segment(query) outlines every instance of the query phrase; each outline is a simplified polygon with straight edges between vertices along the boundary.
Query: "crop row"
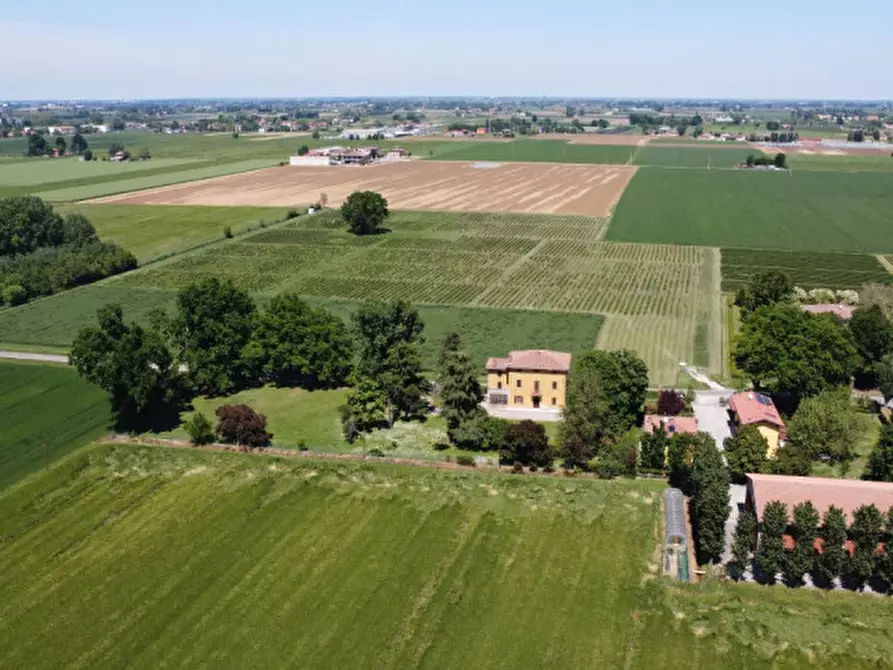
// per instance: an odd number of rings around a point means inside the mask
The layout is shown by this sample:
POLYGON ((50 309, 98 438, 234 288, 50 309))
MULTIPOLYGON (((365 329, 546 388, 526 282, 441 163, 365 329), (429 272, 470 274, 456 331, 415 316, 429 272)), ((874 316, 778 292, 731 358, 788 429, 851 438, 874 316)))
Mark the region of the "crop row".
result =
POLYGON ((301 294, 321 297, 360 300, 384 300, 401 299, 416 303, 463 305, 471 303, 481 291, 481 286, 476 284, 448 283, 428 281, 421 277, 416 280, 395 280, 368 278, 362 279, 326 276, 313 276, 302 278, 289 284, 287 288, 301 294))
POLYGON ((732 291, 748 281, 754 274, 771 270, 779 270, 787 274, 796 285, 806 289, 813 288, 856 289, 867 283, 893 283, 893 275, 889 274, 874 256, 863 254, 767 251, 732 249, 722 249, 722 264, 723 290, 732 291))

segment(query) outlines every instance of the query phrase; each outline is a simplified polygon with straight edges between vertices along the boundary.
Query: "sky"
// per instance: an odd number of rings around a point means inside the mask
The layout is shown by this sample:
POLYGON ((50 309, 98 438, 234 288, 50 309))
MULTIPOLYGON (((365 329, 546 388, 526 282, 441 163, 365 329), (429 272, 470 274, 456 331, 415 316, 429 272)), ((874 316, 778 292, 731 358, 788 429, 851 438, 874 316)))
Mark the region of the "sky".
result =
POLYGON ((257 3, 258 12, 242 0, 125 2, 41 0, 38 12, 31 3, 0 4, 0 99, 123 99, 226 97, 300 97, 430 95, 824 99, 893 99, 893 1, 857 0, 826 6, 819 0, 752 0, 747 3, 564 0, 560 2, 517 0, 351 0, 257 3))

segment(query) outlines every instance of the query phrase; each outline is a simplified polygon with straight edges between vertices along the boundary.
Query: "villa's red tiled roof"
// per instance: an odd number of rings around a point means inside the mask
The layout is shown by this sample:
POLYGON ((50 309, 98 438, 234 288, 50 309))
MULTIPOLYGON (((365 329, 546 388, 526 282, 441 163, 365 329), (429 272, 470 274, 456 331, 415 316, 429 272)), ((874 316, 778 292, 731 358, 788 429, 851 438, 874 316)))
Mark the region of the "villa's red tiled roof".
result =
POLYGON ((526 350, 510 352, 507 358, 492 357, 488 359, 487 370, 501 372, 509 370, 555 372, 566 373, 570 370, 571 354, 547 350, 526 350))

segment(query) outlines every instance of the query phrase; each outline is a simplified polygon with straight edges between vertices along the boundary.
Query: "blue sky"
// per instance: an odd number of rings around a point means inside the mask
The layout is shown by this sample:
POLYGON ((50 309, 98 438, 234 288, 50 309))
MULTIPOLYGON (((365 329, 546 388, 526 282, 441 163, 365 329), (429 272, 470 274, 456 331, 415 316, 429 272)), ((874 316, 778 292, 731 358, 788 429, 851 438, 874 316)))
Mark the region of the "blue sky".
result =
POLYGON ((0 2, 0 99, 47 98, 130 98, 247 96, 494 95, 893 99, 893 2, 877 0, 851 0, 846 3, 753 0, 747 3, 626 2, 493 0, 481 1, 339 0, 287 3, 255 3, 267 16, 243 1, 130 3, 89 0, 79 3, 43 0, 37 12, 32 4, 0 2))

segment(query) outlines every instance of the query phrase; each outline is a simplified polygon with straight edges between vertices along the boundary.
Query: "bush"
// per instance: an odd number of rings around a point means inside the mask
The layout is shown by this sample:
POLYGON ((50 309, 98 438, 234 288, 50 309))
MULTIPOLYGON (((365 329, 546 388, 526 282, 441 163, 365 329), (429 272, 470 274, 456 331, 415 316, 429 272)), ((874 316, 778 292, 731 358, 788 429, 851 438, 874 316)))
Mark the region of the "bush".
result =
POLYGON ((512 472, 515 474, 523 474, 524 470, 524 469, 523 465, 519 462, 515 461, 512 467, 512 472))
POLYGON ((528 420, 524 420, 520 422, 508 425, 505 432, 502 454, 503 459, 507 461, 511 460, 522 465, 534 464, 544 466, 552 462, 554 456, 550 448, 544 425, 528 420))
POLYGON ((185 429, 190 436, 190 441, 197 446, 214 443, 215 435, 213 426, 210 420, 201 412, 196 412, 190 420, 185 423, 185 429))
POLYGON ((217 434, 223 442, 244 446, 257 447, 269 446, 272 437, 266 430, 267 420, 265 416, 256 412, 247 405, 242 404, 238 405, 224 405, 217 408, 216 413, 218 419, 217 434))
POLYGON ((26 289, 20 285, 14 284, 5 287, 2 291, 0 303, 6 304, 11 306, 15 306, 23 304, 28 301, 28 295, 26 289))
POLYGON ((447 450, 452 446, 447 442, 437 442, 439 443, 435 443, 433 447, 435 451, 443 451, 447 450))
POLYGON ((94 159, 94 155, 92 149, 88 149, 84 151, 83 156, 84 161, 89 162, 93 160, 94 159))
POLYGON ((224 238, 229 239, 233 238, 233 234, 232 227, 228 225, 223 228, 223 234, 224 238))
POLYGON ((286 214, 285 218, 288 220, 296 218, 300 216, 299 212, 297 210, 293 209, 289 209, 286 214))
POLYGON ((296 445, 297 449, 301 452, 305 452, 309 451, 309 448, 304 440, 299 440, 296 445))
POLYGON ((685 409, 685 400, 682 394, 672 389, 663 389, 659 391, 656 410, 658 414, 662 415, 677 416, 683 413, 685 409))
POLYGON ((368 451, 368 455, 370 456, 377 457, 383 457, 386 455, 385 454, 380 448, 376 447, 368 451))
POLYGON ((476 467, 476 463, 475 458, 471 456, 466 454, 461 454, 456 457, 456 463, 459 465, 469 467, 476 467))

